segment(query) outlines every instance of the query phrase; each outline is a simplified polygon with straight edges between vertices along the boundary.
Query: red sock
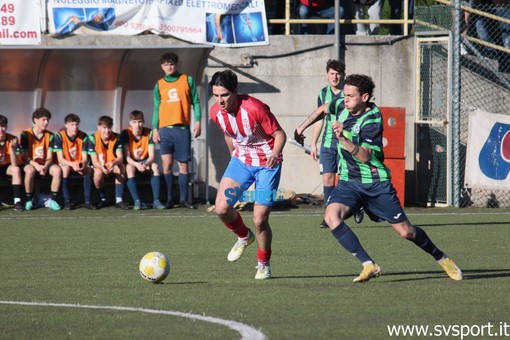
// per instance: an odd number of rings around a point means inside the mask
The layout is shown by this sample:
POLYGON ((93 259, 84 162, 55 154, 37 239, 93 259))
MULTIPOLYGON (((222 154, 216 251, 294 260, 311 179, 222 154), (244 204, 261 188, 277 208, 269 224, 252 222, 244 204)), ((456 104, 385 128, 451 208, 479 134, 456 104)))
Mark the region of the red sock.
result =
POLYGON ((271 254, 271 249, 263 250, 259 248, 258 247, 257 254, 257 258, 258 262, 260 262, 264 264, 268 264, 270 260, 271 254))
POLYGON ((247 227, 244 223, 242 218, 240 214, 238 212, 237 214, 237 218, 231 223, 225 223, 225 226, 233 232, 240 238, 245 238, 248 234, 249 229, 247 227))

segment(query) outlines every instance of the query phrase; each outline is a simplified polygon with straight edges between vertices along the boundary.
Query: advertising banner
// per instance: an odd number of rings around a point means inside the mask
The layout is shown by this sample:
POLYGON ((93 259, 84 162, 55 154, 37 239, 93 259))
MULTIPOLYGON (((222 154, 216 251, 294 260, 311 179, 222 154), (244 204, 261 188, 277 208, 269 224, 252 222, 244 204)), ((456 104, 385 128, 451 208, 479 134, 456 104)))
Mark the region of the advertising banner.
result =
POLYGON ((41 41, 40 14, 40 9, 36 2, 37 1, 17 0, 8 0, 4 1, 0 1, 0 45, 39 45, 41 41))
POLYGON ((510 190, 510 115, 501 115, 489 113, 479 110, 475 110, 469 117, 465 178, 465 185, 471 188, 480 188, 498 190, 510 190))
POLYGON ((268 45, 268 35, 264 2, 259 0, 226 0, 222 1, 192 0, 47 0, 47 7, 49 23, 48 28, 51 35, 60 36, 71 34, 92 34, 135 35, 147 31, 160 35, 169 35, 179 39, 194 43, 207 43, 219 46, 243 46, 268 45))

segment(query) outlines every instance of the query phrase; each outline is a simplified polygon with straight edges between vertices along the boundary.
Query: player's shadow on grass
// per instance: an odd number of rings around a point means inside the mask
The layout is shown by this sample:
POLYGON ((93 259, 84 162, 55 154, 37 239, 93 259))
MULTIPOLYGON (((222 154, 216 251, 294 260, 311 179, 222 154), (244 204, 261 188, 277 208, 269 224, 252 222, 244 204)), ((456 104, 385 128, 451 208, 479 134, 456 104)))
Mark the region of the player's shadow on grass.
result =
MULTIPOLYGON (((386 282, 394 282, 415 281, 419 281, 433 279, 443 278, 448 279, 447 275, 441 271, 421 271, 417 272, 383 272, 382 277, 403 276, 410 275, 419 277, 384 280, 386 282), (425 276, 418 276, 423 275, 425 276)), ((475 280, 497 278, 506 277, 510 277, 510 269, 475 269, 473 270, 462 270, 464 276, 464 280, 475 280)))
MULTIPOLYGON (((508 225, 508 222, 487 222, 489 223, 474 222, 468 223, 462 222, 454 223, 447 223, 419 224, 413 224, 414 226, 419 227, 434 227, 457 226, 481 226, 502 225, 508 225)), ((382 222, 380 223, 376 223, 368 225, 361 225, 360 228, 385 228, 392 227, 386 222, 382 222)), ((356 226, 355 224, 351 222, 351 225, 356 226)))
POLYGON ((302 276, 304 275, 295 276, 291 275, 287 276, 281 275, 277 276, 273 276, 272 275, 271 280, 284 279, 301 279, 299 280, 306 279, 327 278, 341 278, 346 277, 353 278, 357 276, 358 274, 353 273, 351 274, 346 274, 326 275, 312 275, 302 276))
POLYGON ((167 281, 169 282, 164 281, 157 284, 158 285, 183 285, 200 284, 206 284, 208 283, 207 281, 203 281, 185 282, 177 282, 167 281))
POLYGON ((508 225, 508 222, 489 222, 485 223, 481 222, 459 222, 457 223, 445 223, 437 224, 439 223, 429 224, 416 224, 416 226, 423 227, 434 227, 453 226, 457 226, 462 225, 462 226, 466 225, 477 226, 498 225, 508 225))

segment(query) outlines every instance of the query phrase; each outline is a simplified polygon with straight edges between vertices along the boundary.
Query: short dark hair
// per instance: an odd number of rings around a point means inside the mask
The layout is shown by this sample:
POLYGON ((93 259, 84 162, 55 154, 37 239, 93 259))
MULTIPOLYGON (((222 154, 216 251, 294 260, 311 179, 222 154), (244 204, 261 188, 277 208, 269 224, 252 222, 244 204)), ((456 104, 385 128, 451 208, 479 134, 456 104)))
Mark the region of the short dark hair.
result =
POLYGON ((345 73, 345 69, 346 69, 345 63, 339 60, 334 59, 330 59, 327 61, 326 68, 326 72, 327 72, 331 69, 332 69, 340 73, 345 73))
POLYGON ((80 123, 80 118, 77 114, 71 113, 70 113, 65 117, 64 122, 67 123, 73 122, 77 123, 80 123))
POLYGON ((8 118, 5 116, 0 114, 0 126, 5 127, 8 125, 8 118))
POLYGON ((229 70, 225 70, 223 71, 219 71, 214 74, 211 79, 210 84, 211 88, 214 86, 220 86, 225 88, 231 92, 235 92, 237 90, 238 82, 237 76, 233 71, 229 70))
POLYGON ((347 76, 344 83, 347 85, 354 86, 358 88, 358 90, 362 95, 366 93, 369 95, 369 98, 372 98, 373 92, 375 85, 371 77, 361 74, 354 74, 347 76))
POLYGON ((99 117, 97 126, 98 125, 101 126, 105 126, 109 128, 112 128, 113 126, 113 120, 111 117, 104 115, 100 117, 99 117))
POLYGON ((144 121, 144 115, 142 111, 138 110, 133 110, 130 114, 129 116, 130 120, 140 120, 144 121))
POLYGON ((47 109, 43 107, 40 107, 35 110, 32 115, 32 121, 33 123, 35 118, 36 119, 44 117, 50 120, 52 115, 51 116, 51 112, 47 109))
POLYGON ((172 52, 168 52, 168 53, 163 54, 160 59, 160 63, 162 64, 166 62, 172 62, 175 64, 177 64, 179 59, 178 55, 172 52))

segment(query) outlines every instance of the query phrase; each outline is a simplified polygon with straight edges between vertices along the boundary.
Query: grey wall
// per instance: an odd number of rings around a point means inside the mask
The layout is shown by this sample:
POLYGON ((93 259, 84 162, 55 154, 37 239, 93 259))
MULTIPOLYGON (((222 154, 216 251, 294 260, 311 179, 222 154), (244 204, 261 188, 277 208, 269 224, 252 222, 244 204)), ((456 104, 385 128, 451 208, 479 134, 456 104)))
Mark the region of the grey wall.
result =
MULTIPOLYGON (((240 76, 240 91, 251 94, 268 103, 289 137, 292 137, 294 129, 313 111, 316 105, 318 91, 327 84, 325 67, 328 59, 336 57, 336 46, 327 46, 334 43, 334 36, 313 36, 272 36, 270 46, 265 47, 234 49, 215 49, 210 53, 206 75, 210 76, 220 69, 231 68, 240 76), (247 56, 252 58, 252 66, 246 66, 247 56), (312 51, 305 50, 326 46, 312 51)), ((414 70, 413 66, 414 44, 413 39, 401 40, 389 45, 389 38, 347 36, 345 47, 341 50, 347 67, 347 74, 358 73, 368 74, 374 79, 376 86, 374 95, 376 103, 380 106, 406 107, 406 168, 412 171, 414 156, 414 70)), ((318 163, 293 144, 287 143, 284 152, 284 163, 281 184, 282 188, 300 193, 322 194, 322 184, 318 163)), ((215 126, 211 127, 210 153, 211 157, 210 174, 211 185, 215 187, 228 160, 223 141, 220 137, 215 126)), ((307 142, 311 141, 311 128, 307 132, 307 142)))
MULTIPOLYGON (((97 118, 104 114, 111 114, 115 120, 114 131, 127 127, 129 111, 139 109, 146 113, 146 124, 150 125, 152 114, 152 87, 162 75, 158 56, 171 49, 180 55, 180 70, 195 77, 198 84, 204 110, 204 134, 193 143, 195 154, 192 168, 197 174, 196 196, 212 199, 219 180, 229 158, 222 137, 215 126, 208 126, 205 113, 212 103, 208 98, 207 80, 216 71, 231 67, 239 75, 241 91, 255 96, 269 105, 290 138, 297 125, 315 108, 318 91, 326 85, 325 70, 326 60, 337 57, 334 36, 271 36, 270 45, 248 48, 216 48, 212 50, 210 46, 191 45, 175 39, 150 35, 132 37, 90 36, 73 36, 63 39, 55 39, 44 35, 41 47, 0 47, 0 112, 8 116, 10 121, 9 131, 17 134, 30 126, 32 111, 39 106, 47 106, 54 114, 49 128, 55 131, 63 126, 63 117, 71 111, 82 117, 81 128, 88 133, 94 131, 97 118)), ((400 106, 406 108, 406 169, 413 170, 414 136, 414 44, 413 39, 390 42, 389 37, 347 36, 341 57, 347 63, 347 73, 363 73, 371 75, 376 83, 375 102, 380 106, 400 106)), ((317 163, 301 149, 288 143, 284 151, 284 164, 281 183, 282 188, 300 193, 322 194, 322 184, 317 163)), ((308 141, 312 134, 308 131, 308 141)))

